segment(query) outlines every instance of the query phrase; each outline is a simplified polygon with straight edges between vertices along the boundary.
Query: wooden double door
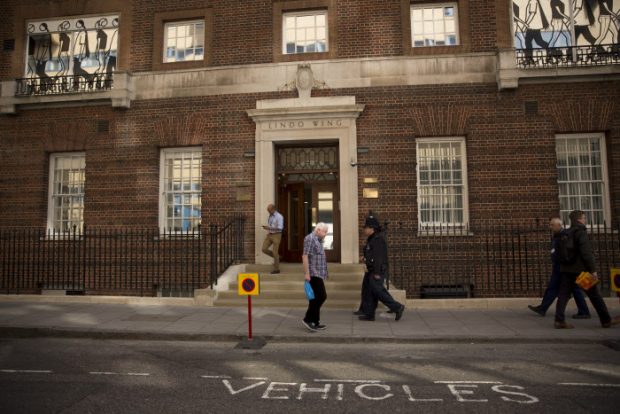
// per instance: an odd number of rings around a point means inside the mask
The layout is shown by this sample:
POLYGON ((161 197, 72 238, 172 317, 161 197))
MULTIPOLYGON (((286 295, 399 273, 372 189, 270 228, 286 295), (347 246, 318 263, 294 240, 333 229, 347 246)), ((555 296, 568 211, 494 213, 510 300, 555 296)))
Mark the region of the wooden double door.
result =
POLYGON ((280 251, 284 262, 300 262, 303 251, 303 242, 306 235, 310 233, 318 222, 325 222, 329 229, 323 243, 328 262, 340 262, 340 219, 338 181, 332 182, 320 182, 284 183, 278 185, 278 209, 283 216, 285 223, 280 251))

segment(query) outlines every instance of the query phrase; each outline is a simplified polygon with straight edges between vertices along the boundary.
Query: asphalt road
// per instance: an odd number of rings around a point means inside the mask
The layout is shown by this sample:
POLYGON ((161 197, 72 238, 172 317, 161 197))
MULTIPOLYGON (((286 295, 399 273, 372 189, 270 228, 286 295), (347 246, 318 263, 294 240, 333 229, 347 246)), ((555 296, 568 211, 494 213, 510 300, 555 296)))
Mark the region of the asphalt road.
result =
POLYGON ((620 352, 600 344, 348 344, 270 344, 257 351, 235 349, 233 343, 219 343, 36 338, 22 339, 0 339, 0 413, 266 413, 327 412, 331 413, 398 412, 503 413, 520 412, 617 413, 620 400, 620 352))

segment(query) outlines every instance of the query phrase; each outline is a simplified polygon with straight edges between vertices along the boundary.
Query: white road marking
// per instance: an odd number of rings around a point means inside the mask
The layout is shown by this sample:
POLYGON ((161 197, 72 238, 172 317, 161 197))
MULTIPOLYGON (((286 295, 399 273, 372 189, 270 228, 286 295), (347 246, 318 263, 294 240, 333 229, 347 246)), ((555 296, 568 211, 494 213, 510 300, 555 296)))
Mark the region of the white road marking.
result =
POLYGON ((225 380, 221 380, 232 396, 233 395, 238 394, 242 392, 250 390, 259 386, 263 386, 266 382, 265 381, 261 381, 257 383, 252 384, 246 387, 236 390, 233 388, 231 383, 227 379, 223 379, 225 380))
POLYGON ((231 377, 230 376, 222 375, 201 375, 202 378, 211 379, 231 379, 231 377))
POLYGON ((368 400, 372 400, 376 401, 383 400, 394 397, 394 394, 390 392, 391 388, 389 385, 372 383, 365 384, 359 385, 355 387, 354 392, 360 397, 368 400), (370 387, 377 387, 387 392, 381 396, 376 396, 376 397, 368 395, 364 392, 365 388, 370 387))
POLYGON ((340 383, 351 383, 370 384, 380 383, 383 381, 379 380, 358 380, 338 379, 314 379, 314 382, 319 382, 340 383))
POLYGON ((337 399, 338 401, 342 401, 344 397, 344 384, 338 384, 337 387, 337 399))
POLYGON ((524 390, 524 387, 519 386, 515 385, 495 385, 490 388, 494 391, 498 393, 503 394, 520 397, 524 397, 526 399, 515 399, 510 397, 500 396, 503 401, 511 402, 515 402, 521 404, 531 404, 540 402, 538 398, 528 394, 521 392, 509 391, 504 388, 512 389, 516 389, 520 391, 524 390))
POLYGON ((582 383, 558 383, 558 385, 567 386, 574 386, 595 387, 605 387, 620 388, 620 384, 610 384, 582 383))
POLYGON ((447 386, 452 394, 458 402, 488 402, 488 399, 468 399, 463 396, 469 395, 473 395, 474 391, 471 389, 478 389, 478 385, 469 383, 470 384, 466 384, 460 383, 461 384, 448 383, 447 386))
POLYGON ((91 371, 93 372, 89 372, 89 374, 94 375, 115 375, 136 376, 150 376, 150 373, 139 373, 135 372, 123 373, 112 372, 106 371, 91 371))
POLYGON ((435 384, 502 384, 502 382, 494 381, 434 381, 435 384))
POLYGON ((299 400, 301 400, 304 393, 318 393, 322 395, 322 400, 327 400, 331 389, 331 384, 327 384, 322 388, 314 388, 308 387, 306 383, 301 383, 299 388, 299 392, 297 398, 299 400))
POLYGON ((268 379, 269 378, 261 377, 244 377, 241 379, 248 380, 263 381, 267 381, 268 379))
POLYGON ((409 401, 414 402, 418 401, 419 402, 441 402, 444 400, 442 399, 418 399, 414 398, 411 389, 408 385, 404 385, 402 386, 403 390, 408 397, 409 401))
POLYGON ((273 382, 271 382, 267 388, 262 396, 263 399, 269 399, 288 400, 290 396, 286 395, 279 395, 273 396, 272 394, 275 392, 289 392, 288 386, 296 386, 297 383, 273 382))
POLYGON ((32 373, 49 374, 53 372, 54 371, 48 370, 29 370, 9 369, 2 369, 0 372, 7 373, 32 373))

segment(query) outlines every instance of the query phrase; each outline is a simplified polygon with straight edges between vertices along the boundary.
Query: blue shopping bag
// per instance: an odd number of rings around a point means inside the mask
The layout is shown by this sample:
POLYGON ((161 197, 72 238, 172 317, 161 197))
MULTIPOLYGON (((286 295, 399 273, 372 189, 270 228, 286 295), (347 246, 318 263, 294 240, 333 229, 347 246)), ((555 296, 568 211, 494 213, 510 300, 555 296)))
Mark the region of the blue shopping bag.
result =
POLYGON ((305 281, 304 288, 305 286, 305 293, 308 300, 313 300, 315 297, 312 287, 308 281, 305 281))

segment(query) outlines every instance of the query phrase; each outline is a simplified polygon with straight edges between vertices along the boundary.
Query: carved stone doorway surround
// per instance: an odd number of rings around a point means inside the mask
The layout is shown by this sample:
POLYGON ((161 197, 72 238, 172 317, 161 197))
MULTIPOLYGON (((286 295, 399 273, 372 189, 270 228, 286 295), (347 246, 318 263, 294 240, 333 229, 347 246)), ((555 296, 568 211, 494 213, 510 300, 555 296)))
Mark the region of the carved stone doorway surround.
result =
POLYGON ((268 214, 266 210, 267 204, 276 202, 275 146, 280 144, 330 142, 338 142, 339 153, 341 231, 341 263, 357 263, 359 258, 358 197, 356 120, 364 109, 364 105, 355 104, 355 96, 311 97, 311 88, 326 86, 315 80, 310 65, 298 65, 294 80, 284 88, 296 88, 300 98, 265 100, 257 101, 255 109, 247 110, 248 115, 256 122, 255 145, 255 263, 271 263, 272 259, 261 252, 265 232, 261 226, 267 223, 268 214))

